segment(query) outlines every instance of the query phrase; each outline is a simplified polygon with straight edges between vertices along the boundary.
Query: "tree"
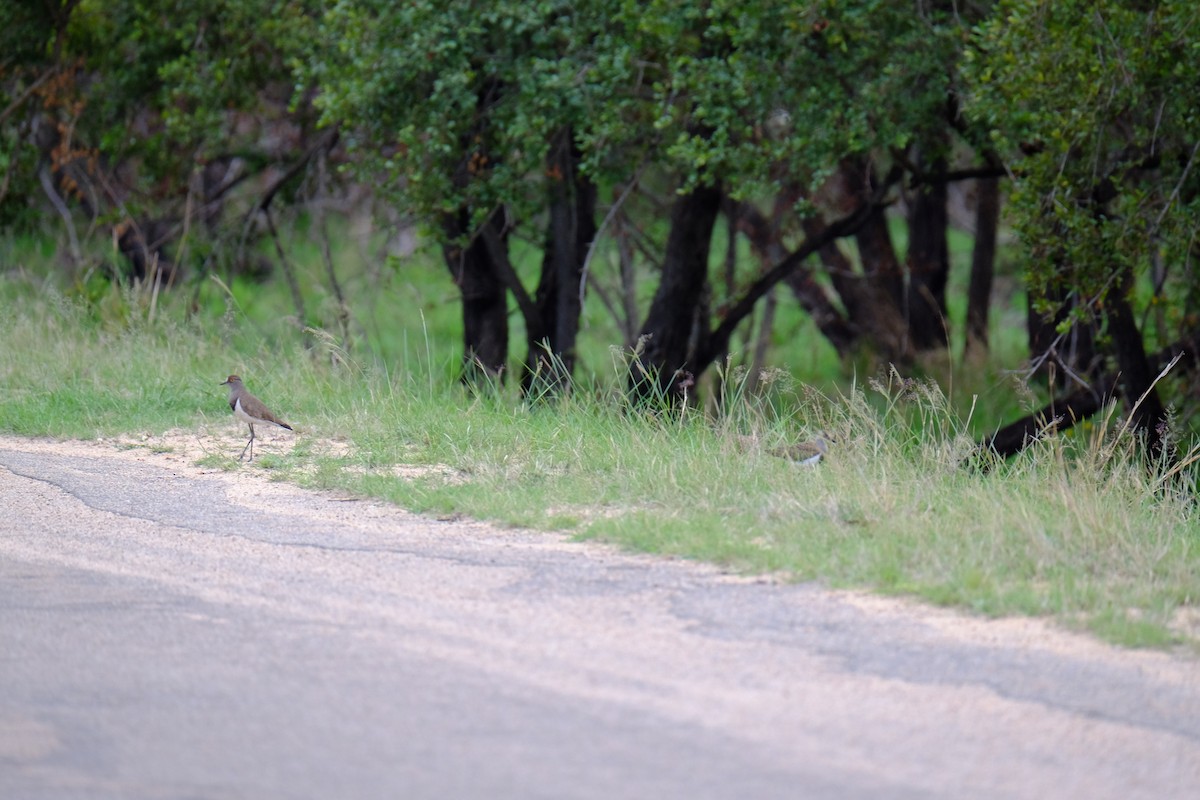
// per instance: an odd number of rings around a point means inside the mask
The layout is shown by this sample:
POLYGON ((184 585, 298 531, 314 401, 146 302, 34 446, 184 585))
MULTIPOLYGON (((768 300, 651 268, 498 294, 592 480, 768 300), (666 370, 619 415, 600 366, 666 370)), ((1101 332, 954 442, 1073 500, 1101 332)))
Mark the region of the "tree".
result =
POLYGON ((75 0, 68 2, 4 5, 4 33, 25 40, 10 51, 19 54, 6 85, 15 88, 38 75, 5 113, 26 123, 16 132, 0 127, 14 145, 10 168, 34 169, 74 242, 72 208, 80 208, 99 228, 111 229, 136 278, 165 277, 168 284, 177 276, 166 247, 203 223, 213 235, 227 194, 247 178, 306 154, 304 104, 289 110, 293 84, 287 63, 291 54, 304 48, 300 33, 312 7, 304 2, 207 0, 182 5, 161 0, 121 0, 109 3, 75 0), (270 137, 281 143, 269 149, 262 142, 270 137))
MULTIPOLYGON (((832 241, 854 234, 864 271, 858 282, 839 274, 834 283, 857 326, 891 358, 907 359, 913 351, 946 346, 944 285, 948 271, 945 198, 951 135, 972 144, 970 125, 957 114, 959 85, 957 67, 968 22, 950 3, 907 6, 883 2, 796 4, 713 2, 701 8, 664 3, 625 5, 621 24, 645 76, 635 97, 616 117, 624 131, 637 131, 656 164, 668 175, 678 176, 678 199, 672 206, 672 227, 689 226, 682 237, 669 236, 660 289, 642 328, 644 355, 631 377, 633 387, 645 387, 639 371, 650 366, 662 390, 676 376, 699 375, 727 343, 730 326, 738 324, 773 284, 794 275, 801 261, 785 256, 786 270, 767 269, 740 294, 713 302, 726 316, 714 322, 695 304, 706 295, 707 265, 696 264, 682 272, 668 251, 672 243, 711 236, 706 202, 696 202, 698 189, 720 187, 733 198, 798 195, 812 201, 789 224, 822 240, 819 248, 802 242, 797 251, 826 250, 825 264, 839 263, 832 241), (885 214, 889 194, 906 174, 911 179, 910 251, 903 262, 894 251, 885 214), (841 178, 840 198, 824 207, 833 219, 813 218, 834 174, 841 178), (697 221, 688 219, 688 207, 701 214, 697 221)), ((611 124, 586 140, 621 141, 611 124)), ((775 202, 770 228, 781 229, 780 209, 793 207, 775 202)), ((813 309, 832 308, 831 302, 807 298, 813 309)), ((605 94, 620 97, 622 87, 613 85, 605 94)))
POLYGON ((464 362, 502 376, 507 358, 507 295, 512 293, 525 324, 528 350, 523 373, 527 387, 538 370, 550 369, 560 382, 573 365, 583 261, 592 238, 595 190, 582 168, 577 132, 598 99, 585 75, 597 53, 594 44, 607 30, 607 4, 558 2, 477 4, 469 2, 395 4, 369 1, 337 4, 324 15, 319 37, 329 45, 306 71, 321 87, 320 103, 326 123, 345 123, 358 156, 360 175, 383 175, 389 195, 413 209, 442 243, 448 267, 464 297, 464 362), (508 258, 507 240, 547 208, 546 249, 536 297, 528 292, 508 258))
POLYGON ((1148 284, 1147 299, 1171 308, 1177 338, 1192 338, 1197 321, 1189 313, 1197 290, 1189 265, 1197 253, 1194 233, 1200 223, 1199 113, 1192 97, 1200 79, 1200 53, 1195 46, 1195 14, 1191 3, 1161 2, 1005 0, 978 33, 970 56, 971 114, 991 126, 998 151, 1017 175, 1012 191, 1013 221, 1024 245, 1031 293, 1041 314, 1060 315, 1060 334, 1076 321, 1091 321, 1101 333, 1103 349, 1120 373, 1120 390, 1135 427, 1147 440, 1153 455, 1167 455, 1166 415, 1145 350, 1154 332, 1139 328, 1137 287, 1148 284))
MULTIPOLYGON (((88 154, 75 151, 64 136, 77 101, 74 74, 66 49, 68 26, 78 0, 64 0, 60 2, 30 3, 5 3, 0 9, 0 99, 0 222, 21 221, 30 199, 38 190, 39 182, 60 215, 69 214, 66 204, 54 186, 53 175, 63 165, 88 154)), ((79 245, 71 226, 71 256, 79 259, 79 245)))

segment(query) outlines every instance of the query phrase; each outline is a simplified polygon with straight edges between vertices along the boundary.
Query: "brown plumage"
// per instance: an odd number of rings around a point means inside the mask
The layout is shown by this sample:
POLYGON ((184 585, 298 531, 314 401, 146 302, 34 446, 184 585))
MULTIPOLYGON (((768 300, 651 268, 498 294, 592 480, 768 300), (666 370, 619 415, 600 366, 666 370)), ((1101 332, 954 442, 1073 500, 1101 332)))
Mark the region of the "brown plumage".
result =
POLYGON ((820 462, 828 451, 828 441, 823 437, 819 436, 810 441, 801 442, 786 446, 775 448, 769 451, 772 455, 792 461, 795 465, 806 466, 813 466, 820 462))
POLYGON ((249 461, 253 459, 253 442, 255 438, 254 423, 269 423, 292 431, 291 425, 281 420, 258 399, 245 388, 241 378, 236 375, 230 375, 221 385, 227 385, 229 389, 229 404, 235 416, 248 424, 250 431, 250 438, 239 457, 239 462, 245 455, 248 447, 250 451, 249 461))
MULTIPOLYGON (((832 438, 825 435, 820 435, 811 440, 777 447, 766 450, 770 455, 785 459, 799 466, 814 466, 822 461, 828 452, 832 438)), ((738 435, 736 438, 740 446, 747 451, 762 450, 762 445, 757 436, 738 435)))

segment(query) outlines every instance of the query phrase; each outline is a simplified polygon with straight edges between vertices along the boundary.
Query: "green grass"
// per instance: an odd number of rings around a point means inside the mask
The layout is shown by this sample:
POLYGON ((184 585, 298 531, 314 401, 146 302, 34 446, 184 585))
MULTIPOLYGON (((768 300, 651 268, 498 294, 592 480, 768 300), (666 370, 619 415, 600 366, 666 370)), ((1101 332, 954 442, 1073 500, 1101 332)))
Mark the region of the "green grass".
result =
MULTIPOLYGON (((1043 443, 1005 464, 980 464, 971 456, 974 437, 1018 411, 1019 395, 996 368, 952 375, 953 393, 927 381, 819 374, 808 385, 776 372, 760 394, 750 394, 736 369, 729 369, 723 414, 690 411, 679 419, 628 411, 619 399, 620 368, 584 375, 579 392, 555 405, 526 404, 510 386, 472 395, 456 383, 456 308, 443 302, 453 292, 427 276, 438 273, 407 264, 380 278, 374 297, 354 307, 361 342, 353 348, 322 332, 310 352, 303 347, 281 286, 234 285, 229 293, 212 281, 158 298, 153 317, 148 293, 92 284, 65 289, 18 268, 1 276, 0 430, 24 435, 86 438, 176 428, 234 429, 219 382, 232 371, 297 426, 297 447, 287 455, 265 454, 247 468, 230 454, 209 453, 202 463, 219 469, 265 469, 278 479, 376 496, 428 514, 468 516, 510 525, 559 530, 644 551, 712 561, 740 571, 784 573, 796 578, 919 598, 988 615, 1041 615, 1126 645, 1163 647, 1185 640, 1170 625, 1177 612, 1196 606, 1200 584, 1200 519, 1193 495, 1194 465, 1167 481, 1142 468, 1111 422, 1043 443), (837 440, 827 461, 816 468, 798 468, 768 451, 819 432, 837 440), (347 442, 346 455, 331 455, 316 442, 347 442), (415 464, 431 469, 405 478, 394 467, 415 464), (203 311, 187 313, 192 296, 203 311)), ((346 277, 359 299, 369 295, 366 272, 346 277)), ((319 286, 319 270, 309 264, 306 285, 319 286)), ((596 320, 589 336, 608 336, 596 320)))

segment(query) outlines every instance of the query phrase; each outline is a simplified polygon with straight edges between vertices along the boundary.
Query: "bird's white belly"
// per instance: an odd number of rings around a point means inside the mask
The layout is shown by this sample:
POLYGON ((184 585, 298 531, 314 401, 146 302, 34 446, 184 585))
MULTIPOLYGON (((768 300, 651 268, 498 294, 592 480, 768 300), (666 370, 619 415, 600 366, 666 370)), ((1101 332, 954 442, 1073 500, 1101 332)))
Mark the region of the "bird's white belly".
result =
POLYGON ((235 403, 233 410, 235 417, 240 420, 249 424, 260 422, 263 421, 249 415, 243 410, 240 397, 235 403))

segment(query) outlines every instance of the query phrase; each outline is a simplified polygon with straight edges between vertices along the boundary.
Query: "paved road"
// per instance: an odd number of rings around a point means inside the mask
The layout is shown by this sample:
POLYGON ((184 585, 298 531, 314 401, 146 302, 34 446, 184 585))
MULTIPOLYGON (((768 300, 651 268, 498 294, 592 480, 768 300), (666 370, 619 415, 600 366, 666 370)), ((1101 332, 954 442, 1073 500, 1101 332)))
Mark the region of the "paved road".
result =
POLYGON ((1031 622, 985 622, 846 593, 733 578, 703 566, 627 555, 555 536, 419 518, 379 504, 311 493, 264 481, 255 470, 207 474, 167 454, 0 438, 0 799, 53 798, 790 798, 1194 798, 1200 795, 1200 672, 1194 659, 1117 650, 1031 622))

